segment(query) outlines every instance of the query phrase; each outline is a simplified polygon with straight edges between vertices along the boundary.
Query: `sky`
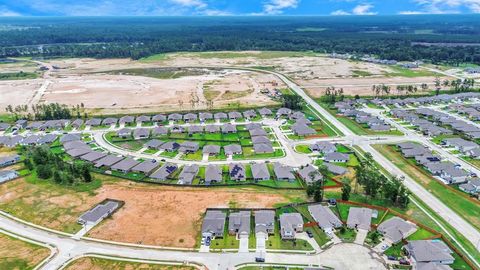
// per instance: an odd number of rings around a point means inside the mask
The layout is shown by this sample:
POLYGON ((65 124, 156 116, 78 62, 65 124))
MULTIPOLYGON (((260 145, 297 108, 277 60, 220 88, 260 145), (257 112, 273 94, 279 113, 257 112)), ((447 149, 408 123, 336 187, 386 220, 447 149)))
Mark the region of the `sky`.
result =
POLYGON ((457 14, 480 13, 480 0, 0 0, 0 16, 223 16, 246 15, 257 16, 280 15, 320 15, 343 16, 415 14, 457 14))

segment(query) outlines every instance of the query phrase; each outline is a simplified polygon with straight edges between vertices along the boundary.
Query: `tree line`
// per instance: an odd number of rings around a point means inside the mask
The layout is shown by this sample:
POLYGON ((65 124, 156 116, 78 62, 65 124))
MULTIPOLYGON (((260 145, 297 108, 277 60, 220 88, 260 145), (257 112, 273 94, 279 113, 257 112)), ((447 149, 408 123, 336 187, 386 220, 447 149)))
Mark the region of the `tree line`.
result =
POLYGON ((83 102, 79 105, 74 106, 70 108, 66 105, 57 103, 52 103, 48 104, 35 104, 30 106, 30 111, 28 105, 18 105, 14 107, 12 105, 8 105, 5 110, 12 115, 14 119, 19 120, 17 119, 38 120, 36 121, 45 120, 49 120, 70 119, 74 117, 81 118, 82 116, 87 119, 87 115, 84 111, 84 107, 83 102))

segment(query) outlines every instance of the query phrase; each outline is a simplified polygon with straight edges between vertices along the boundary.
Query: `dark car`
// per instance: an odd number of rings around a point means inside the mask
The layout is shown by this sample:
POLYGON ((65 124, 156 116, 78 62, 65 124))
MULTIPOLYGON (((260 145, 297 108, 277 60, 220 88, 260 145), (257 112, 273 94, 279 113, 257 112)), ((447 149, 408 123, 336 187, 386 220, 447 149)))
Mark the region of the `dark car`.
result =
POLYGON ((206 246, 210 246, 211 242, 211 238, 209 237, 207 237, 205 243, 206 246))
POLYGON ((404 259, 400 259, 399 262, 399 264, 404 265, 410 265, 410 262, 408 260, 404 259))
POLYGON ((397 259, 395 256, 389 255, 388 254, 387 259, 390 260, 396 261, 397 259))
POLYGON ((329 199, 328 202, 329 204, 334 206, 338 204, 337 203, 336 199, 329 199))
POLYGON ((314 235, 313 234, 310 230, 307 230, 306 232, 309 238, 313 238, 314 235))
POLYGON ((260 257, 256 257, 255 260, 255 262, 265 262, 265 258, 260 257))

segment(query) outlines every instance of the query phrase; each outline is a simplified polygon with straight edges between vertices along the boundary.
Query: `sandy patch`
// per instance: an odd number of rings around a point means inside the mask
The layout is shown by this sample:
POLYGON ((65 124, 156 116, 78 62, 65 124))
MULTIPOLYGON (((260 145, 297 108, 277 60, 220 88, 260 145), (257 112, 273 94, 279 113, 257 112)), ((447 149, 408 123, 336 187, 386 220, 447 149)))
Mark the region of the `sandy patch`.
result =
POLYGON ((109 260, 97 258, 85 257, 76 260, 65 268, 67 270, 106 270, 104 269, 113 270, 190 270, 195 269, 194 267, 182 266, 178 266, 160 265, 152 264, 136 263, 119 261, 109 260))
POLYGON ((33 80, 26 80, 4 81, 0 81, 0 109, 4 114, 5 109, 8 105, 12 105, 14 107, 18 105, 26 105, 30 99, 34 96, 35 92, 40 88, 42 81, 41 79, 37 79, 33 80))
POLYGON ((3 234, 0 234, 0 265, 8 265, 16 268, 8 268, 14 270, 19 270, 24 269, 25 265, 29 269, 33 269, 33 267, 39 263, 44 259, 51 253, 49 249, 38 246, 19 240, 15 239, 3 234))

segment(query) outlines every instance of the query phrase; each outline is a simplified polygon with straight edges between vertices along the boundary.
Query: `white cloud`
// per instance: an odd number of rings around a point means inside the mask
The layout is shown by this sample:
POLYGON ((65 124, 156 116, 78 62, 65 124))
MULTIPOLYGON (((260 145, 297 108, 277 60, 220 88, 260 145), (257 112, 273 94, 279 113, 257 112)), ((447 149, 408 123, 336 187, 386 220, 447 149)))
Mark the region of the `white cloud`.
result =
POLYGON ((177 4, 182 6, 198 8, 206 8, 207 6, 208 5, 204 2, 200 0, 170 0, 172 3, 177 4))
POLYGON ((295 8, 297 7, 300 0, 268 0, 270 1, 263 5, 263 10, 262 14, 267 15, 275 15, 282 14, 284 9, 291 8, 295 8))
POLYGON ((425 12, 419 11, 402 11, 398 12, 398 14, 403 15, 413 15, 426 14, 425 12))
POLYGON ((0 17, 6 17, 21 16, 21 14, 17 12, 15 12, 3 6, 0 6, 0 17))
POLYGON ((461 8, 467 9, 473 13, 480 13, 480 0, 413 0, 421 8, 420 12, 432 14, 456 13, 459 13, 461 8))
POLYGON ((370 4, 360 4, 353 8, 352 13, 355 15, 375 15, 378 13, 376 12, 372 12, 371 10, 374 6, 370 4))
POLYGON ((343 10, 337 10, 332 12, 331 11, 330 15, 339 16, 347 15, 351 15, 352 14, 343 10))

